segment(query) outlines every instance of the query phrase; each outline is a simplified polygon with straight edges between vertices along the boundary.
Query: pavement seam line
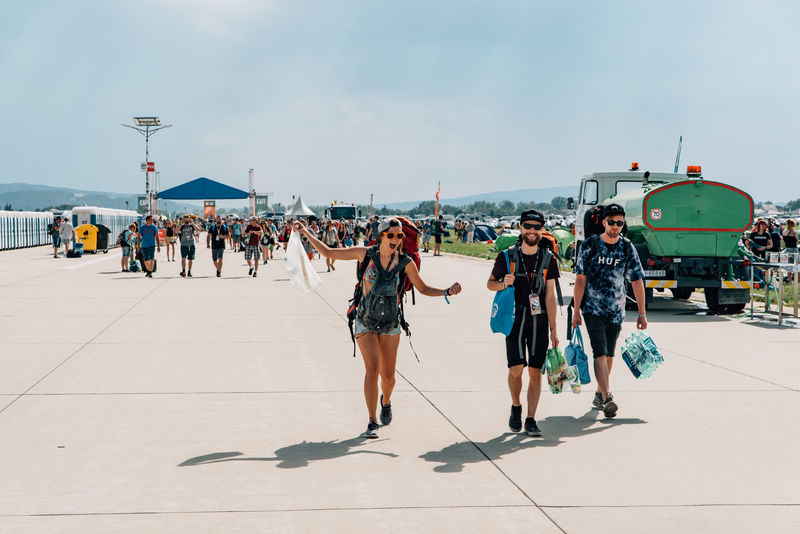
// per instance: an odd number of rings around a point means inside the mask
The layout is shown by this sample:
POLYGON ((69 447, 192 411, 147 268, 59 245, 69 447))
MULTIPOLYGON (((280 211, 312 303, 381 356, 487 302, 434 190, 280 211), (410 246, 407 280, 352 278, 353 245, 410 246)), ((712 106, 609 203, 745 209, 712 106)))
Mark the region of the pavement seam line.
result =
MULTIPOLYGON (((445 420, 466 440, 508 481, 560 531, 565 534, 567 534, 565 530, 544 510, 540 507, 524 489, 518 484, 493 460, 449 418, 411 381, 400 371, 396 369, 396 373, 407 383, 445 420)), ((322 295, 315 293, 321 300, 330 307, 332 311, 341 318, 346 321, 346 317, 340 314, 322 295)))
POLYGON ((70 354, 62 361, 9 403, 0 410, 1 416, 5 411, 39 384, 51 375, 72 358, 124 317, 133 309, 164 284, 168 280, 163 280, 159 285, 155 286, 147 293, 127 310, 121 314, 99 332, 93 337, 70 354))
POLYGON ((728 368, 718 364, 692 357, 682 353, 672 350, 665 350, 665 352, 682 357, 700 363, 704 364, 724 370, 759 381, 790 391, 796 392, 800 392, 798 389, 766 380, 737 370, 728 368))

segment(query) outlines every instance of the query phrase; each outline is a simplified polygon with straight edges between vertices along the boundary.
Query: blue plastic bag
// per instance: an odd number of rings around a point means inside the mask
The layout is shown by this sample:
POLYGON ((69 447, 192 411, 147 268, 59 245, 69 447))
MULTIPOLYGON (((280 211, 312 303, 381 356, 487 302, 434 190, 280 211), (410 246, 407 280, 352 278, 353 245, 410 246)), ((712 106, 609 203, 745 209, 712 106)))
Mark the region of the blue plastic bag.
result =
MULTIPOLYGON (((493 301, 490 320, 490 326, 493 333, 501 333, 506 336, 510 335, 514 323, 516 308, 514 289, 511 285, 510 287, 496 293, 493 301)), ((508 252, 504 251, 507 267, 507 271, 510 275, 510 266, 508 252)))
POLYGON ((588 363, 588 357, 585 351, 582 336, 579 327, 573 329, 570 341, 564 352, 565 357, 568 365, 577 367, 580 379, 580 383, 584 385, 591 383, 591 378, 588 363))

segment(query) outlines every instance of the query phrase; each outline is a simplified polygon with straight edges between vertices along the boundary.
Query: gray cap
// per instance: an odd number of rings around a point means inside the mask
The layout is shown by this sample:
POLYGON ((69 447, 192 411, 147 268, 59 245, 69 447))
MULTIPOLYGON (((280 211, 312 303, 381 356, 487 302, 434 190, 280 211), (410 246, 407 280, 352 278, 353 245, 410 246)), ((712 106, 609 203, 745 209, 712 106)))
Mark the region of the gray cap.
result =
POLYGON ((382 233, 388 230, 392 226, 402 226, 400 222, 396 219, 392 218, 393 219, 388 219, 380 222, 378 228, 378 233, 382 233))

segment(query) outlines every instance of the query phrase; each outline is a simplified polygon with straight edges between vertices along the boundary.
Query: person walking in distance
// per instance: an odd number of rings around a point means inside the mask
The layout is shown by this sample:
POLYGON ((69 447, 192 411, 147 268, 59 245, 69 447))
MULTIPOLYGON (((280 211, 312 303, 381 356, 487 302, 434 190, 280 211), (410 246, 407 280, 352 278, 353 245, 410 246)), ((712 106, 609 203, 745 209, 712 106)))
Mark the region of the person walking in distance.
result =
POLYGON ((434 256, 441 256, 441 249, 442 237, 444 233, 444 223, 443 216, 440 215, 437 221, 434 221, 432 230, 434 237, 435 244, 434 251, 434 256))
POLYGON ((263 233, 262 229, 258 222, 257 217, 251 217, 247 226, 244 231, 245 247, 245 256, 249 269, 248 276, 257 277, 260 257, 260 239, 263 233), (250 262, 254 262, 254 265, 250 262))
POLYGON ((61 223, 59 230, 60 239, 65 249, 64 255, 66 256, 69 250, 71 241, 75 238, 75 233, 74 228, 70 221, 65 218, 61 223))
POLYGON ((371 247, 330 248, 318 239, 300 222, 295 223, 295 229, 305 236, 322 256, 345 260, 357 260, 359 264, 359 273, 364 272, 361 281, 363 291, 354 326, 354 335, 365 364, 364 393, 369 418, 365 438, 377 438, 379 428, 377 410, 379 399, 379 377, 382 393, 380 397, 381 409, 380 417, 382 425, 387 426, 392 420, 391 396, 395 385, 395 372, 402 317, 398 299, 406 277, 421 295, 435 297, 447 297, 458 294, 462 288, 457 282, 444 290, 429 286, 422 280, 415 264, 402 250, 403 231, 400 221, 392 219, 380 223, 377 231, 379 244, 371 247))
POLYGON ((175 261, 175 251, 177 238, 175 232, 175 228, 172 220, 167 220, 165 226, 165 231, 166 253, 168 262, 175 261), (171 256, 172 258, 170 260, 170 251, 172 252, 171 256))
POLYGON ((58 258, 58 251, 60 247, 61 243, 60 230, 61 218, 56 216, 50 228, 50 234, 52 238, 54 253, 54 258, 58 258))
POLYGON ((152 274, 154 267, 155 248, 157 247, 160 253, 160 243, 158 239, 158 227, 153 224, 153 215, 148 215, 145 220, 145 224, 139 229, 139 233, 141 240, 141 244, 142 258, 145 265, 146 277, 152 278, 152 274))
MULTIPOLYGON (((324 234, 323 239, 324 244, 329 248, 341 248, 337 230, 332 221, 328 221, 324 234)), ((328 272, 335 269, 334 264, 336 260, 335 254, 330 256, 326 256, 326 264, 328 272)))
POLYGON ((555 256, 543 240, 541 234, 545 220, 543 215, 535 210, 526 210, 520 216, 521 230, 520 241, 507 250, 509 263, 506 262, 506 252, 501 252, 497 256, 486 287, 492 291, 501 291, 513 285, 516 308, 512 330, 505 340, 508 371, 508 383, 512 402, 509 427, 513 433, 522 430, 522 413, 521 394, 524 368, 528 366, 529 382, 527 393, 527 412, 524 427, 528 435, 537 437, 543 435, 535 419, 541 392, 542 370, 549 344, 556 348, 559 344, 556 322, 556 296, 555 281, 560 276, 555 256))
POLYGON ((217 216, 213 224, 211 225, 207 234, 207 248, 211 248, 212 254, 212 260, 216 270, 216 276, 221 277, 223 262, 223 256, 226 245, 226 240, 229 239, 230 233, 227 225, 222 223, 221 217, 217 216))
POLYGON ((196 252, 195 242, 196 236, 200 231, 199 227, 187 216, 183 216, 181 225, 178 232, 180 242, 181 262, 182 269, 179 276, 186 277, 184 276, 192 277, 192 266, 196 252), (188 274, 187 271, 187 260, 188 262, 188 274))
POLYGON ((578 255, 575 272, 573 329, 584 322, 590 339, 594 360, 594 369, 598 387, 593 403, 594 408, 602 409, 606 417, 615 417, 619 407, 610 390, 610 376, 616 344, 625 314, 626 280, 630 280, 638 308, 637 329, 647 329, 645 292, 643 282, 644 274, 637 251, 629 240, 620 235, 625 222, 625 210, 618 204, 610 204, 605 208, 604 233, 592 236, 583 242, 578 255))

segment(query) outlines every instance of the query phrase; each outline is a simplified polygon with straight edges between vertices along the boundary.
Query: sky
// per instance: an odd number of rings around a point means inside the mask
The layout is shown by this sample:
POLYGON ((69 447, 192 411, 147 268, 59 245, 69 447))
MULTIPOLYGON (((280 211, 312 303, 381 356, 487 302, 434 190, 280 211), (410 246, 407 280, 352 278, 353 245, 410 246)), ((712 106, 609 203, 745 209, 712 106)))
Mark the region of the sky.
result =
POLYGON ((144 193, 145 138, 121 125, 136 116, 156 115, 173 127, 152 135, 149 147, 164 189, 201 176, 246 189, 249 168, 255 169, 258 193, 274 193, 273 200, 287 202, 296 194, 313 206, 337 201, 382 203, 433 198, 439 181, 443 198, 505 190, 576 185, 589 172, 626 170, 636 160, 644 171, 671 172, 680 135, 684 136, 680 168, 702 164, 704 177, 739 186, 758 200, 786 201, 800 197, 794 156, 800 132, 798 1, 477 1, 136 0, 94 1, 0 0, 0 120, 3 126, 1 183, 18 181, 100 191, 144 193))

